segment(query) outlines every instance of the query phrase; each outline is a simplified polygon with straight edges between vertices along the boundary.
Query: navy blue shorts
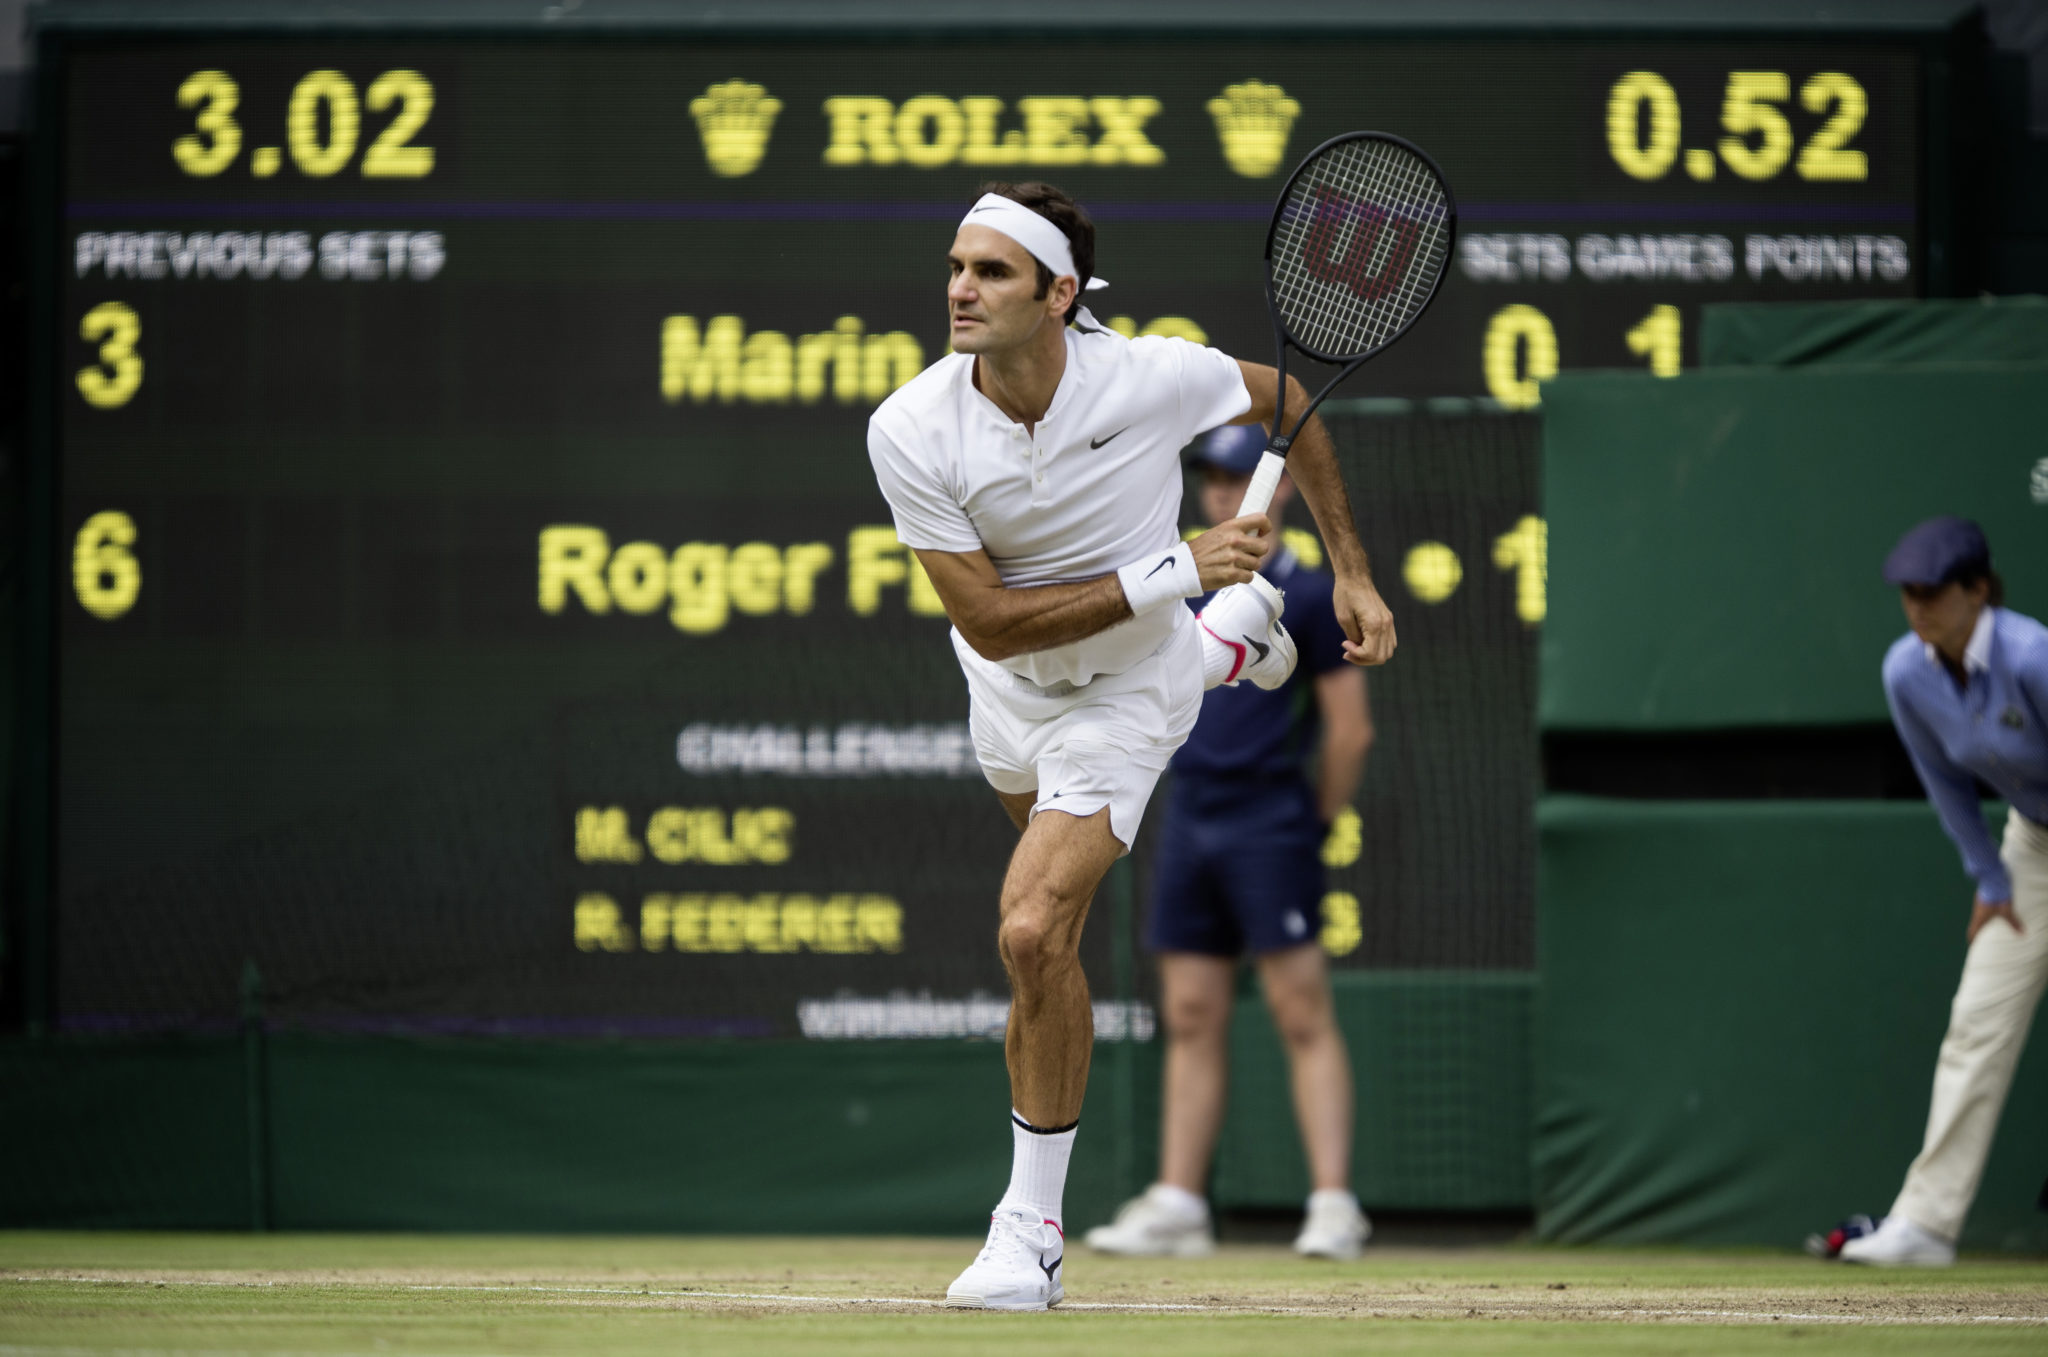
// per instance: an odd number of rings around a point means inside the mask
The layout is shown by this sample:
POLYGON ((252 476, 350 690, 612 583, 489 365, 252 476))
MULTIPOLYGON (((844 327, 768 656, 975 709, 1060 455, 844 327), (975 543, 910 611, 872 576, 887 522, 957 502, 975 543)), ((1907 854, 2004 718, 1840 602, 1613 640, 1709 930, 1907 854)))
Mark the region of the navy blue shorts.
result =
POLYGON ((1305 786, 1282 797, 1262 796, 1260 809, 1249 812, 1244 803, 1204 806, 1181 785, 1170 799, 1154 861, 1152 899, 1146 941, 1149 949, 1230 957, 1279 951, 1318 940, 1322 926, 1321 902, 1326 886, 1321 854, 1323 832, 1305 786))

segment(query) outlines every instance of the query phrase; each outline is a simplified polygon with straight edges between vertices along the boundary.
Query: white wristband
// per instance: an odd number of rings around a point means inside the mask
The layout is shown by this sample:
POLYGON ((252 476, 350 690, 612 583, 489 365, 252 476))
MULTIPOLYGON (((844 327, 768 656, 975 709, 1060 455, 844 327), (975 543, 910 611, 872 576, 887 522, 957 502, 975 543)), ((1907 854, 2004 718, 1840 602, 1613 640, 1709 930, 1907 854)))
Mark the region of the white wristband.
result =
POLYGON ((1149 555, 1122 567, 1116 572, 1133 615, 1141 616, 1163 605, 1200 594, 1202 590, 1191 549, 1187 543, 1181 541, 1169 551, 1149 555))

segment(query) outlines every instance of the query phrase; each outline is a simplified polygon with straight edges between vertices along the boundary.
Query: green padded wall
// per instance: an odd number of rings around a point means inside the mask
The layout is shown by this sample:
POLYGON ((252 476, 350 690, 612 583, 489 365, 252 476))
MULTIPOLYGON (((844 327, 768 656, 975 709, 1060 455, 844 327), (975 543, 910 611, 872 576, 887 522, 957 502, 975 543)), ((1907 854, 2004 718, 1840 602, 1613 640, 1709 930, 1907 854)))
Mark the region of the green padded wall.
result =
MULTIPOLYGON (((1542 980, 1535 1008, 1534 1184, 1540 1237, 1555 1241, 1793 1244, 1851 1213, 1887 1211, 1923 1133, 1934 1062, 1962 962, 1970 887, 1927 805, 1883 802, 1635 803, 1552 796, 1539 807, 1539 946, 1542 980)), ((1963 1243, 1965 1247, 2048 1250, 2048 1216, 2034 1207, 2048 1168, 2048 1056, 2036 1022, 1963 1243)))
POLYGON ((2022 296, 1965 300, 1869 301, 1710 304, 1702 308, 1700 340, 1703 367, 2001 361, 2048 362, 2048 297, 2022 296))
POLYGON ((1662 730, 1864 722, 1887 720, 1878 677, 1883 650, 1905 630, 1895 593, 1879 579, 1880 561, 1906 526, 1935 513, 1963 513, 1984 523, 2013 606, 2038 617, 2048 610, 2048 493, 2036 500, 2036 486, 2047 486, 2048 364, 1983 364, 1906 368, 1736 369, 1690 373, 1668 380, 1629 374, 1568 374, 1545 386, 1545 508, 1549 525, 1549 609, 1542 640, 1539 721, 1546 730, 1662 730))
POLYGON ((251 1224, 248 1122, 243 1045, 233 1037, 184 1037, 114 1042, 11 1041, 0 1045, 0 1163, 0 1222, 13 1226, 239 1229, 251 1224))
MULTIPOLYGON (((265 1039, 266 1094, 253 1127, 243 1039, 233 1035, 156 1040, 64 1038, 0 1042, 0 1149, 13 1169, 0 1177, 0 1226, 246 1227, 260 1210, 274 1228, 333 1229, 842 1232, 848 1229, 968 1234, 1007 1178, 1010 1146, 1002 1049, 987 1042, 589 1042, 320 1035, 283 1030, 265 1039), (252 1136, 269 1147, 252 1177, 252 1136)), ((1448 1210, 1527 1207, 1529 973, 1339 973, 1338 1008, 1360 1077, 1357 1184, 1369 1206, 1448 1210)), ((1098 1224, 1156 1171, 1160 1061, 1158 1043, 1098 1046, 1066 1202, 1072 1229, 1098 1224)), ((1223 1206, 1298 1206, 1306 1190, 1281 1056, 1256 1000, 1241 1015, 1232 1110, 1217 1174, 1223 1206)))

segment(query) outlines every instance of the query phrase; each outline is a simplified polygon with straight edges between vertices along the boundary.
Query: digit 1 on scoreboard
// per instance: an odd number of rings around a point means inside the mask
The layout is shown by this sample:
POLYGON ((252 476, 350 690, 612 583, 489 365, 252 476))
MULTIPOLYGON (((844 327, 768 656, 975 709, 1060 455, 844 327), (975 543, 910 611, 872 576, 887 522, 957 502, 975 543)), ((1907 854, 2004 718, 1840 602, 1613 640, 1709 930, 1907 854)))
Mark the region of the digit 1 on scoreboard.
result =
POLYGON ((1627 332, 1626 339, 1630 351, 1638 356, 1647 358, 1652 373, 1659 378, 1677 377, 1681 369, 1682 353, 1682 319, 1677 306, 1667 304, 1654 307, 1637 325, 1627 332))

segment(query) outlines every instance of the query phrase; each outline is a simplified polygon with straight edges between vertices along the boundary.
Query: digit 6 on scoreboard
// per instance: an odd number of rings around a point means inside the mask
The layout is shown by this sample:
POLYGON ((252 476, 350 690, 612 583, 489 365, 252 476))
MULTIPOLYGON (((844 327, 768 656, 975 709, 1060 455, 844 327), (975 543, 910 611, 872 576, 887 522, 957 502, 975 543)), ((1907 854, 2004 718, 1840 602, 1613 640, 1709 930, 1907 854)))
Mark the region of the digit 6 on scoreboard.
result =
POLYGON ((139 534, 131 515, 115 509, 94 513, 79 530, 74 543, 73 570, 74 589, 80 605, 94 617, 107 622, 118 618, 131 610, 141 590, 141 567, 133 552, 139 534))

